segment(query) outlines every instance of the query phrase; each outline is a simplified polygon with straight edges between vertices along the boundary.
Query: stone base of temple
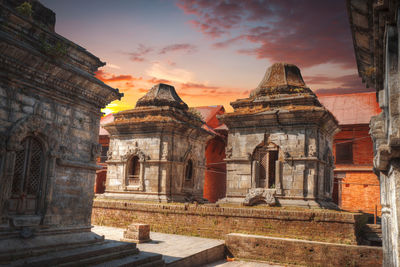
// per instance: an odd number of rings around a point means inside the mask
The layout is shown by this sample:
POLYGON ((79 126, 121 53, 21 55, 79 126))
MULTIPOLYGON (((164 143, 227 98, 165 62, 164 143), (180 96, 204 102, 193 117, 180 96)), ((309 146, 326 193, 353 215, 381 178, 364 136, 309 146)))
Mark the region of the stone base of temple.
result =
MULTIPOLYGON (((262 200, 258 202, 253 202, 250 206, 254 205, 258 205, 281 206, 293 206, 313 208, 322 208, 338 210, 338 206, 334 203, 330 201, 325 200, 309 199, 302 199, 286 198, 276 197, 275 203, 272 204, 262 200)), ((245 197, 232 196, 228 196, 224 198, 217 201, 218 204, 230 203, 235 204, 239 204, 248 205, 245 197)))
POLYGON ((125 264, 134 264, 131 266, 139 266, 150 263, 154 266, 164 266, 164 262, 161 255, 152 253, 143 253, 138 250, 135 243, 117 242, 103 239, 104 237, 91 232, 89 227, 85 232, 73 232, 67 233, 69 229, 62 229, 57 235, 55 231, 48 232, 44 231, 40 231, 30 238, 17 237, 0 239, 0 265, 15 266, 54 266, 59 265, 78 266, 85 266, 89 265, 94 266, 99 265, 110 264, 107 266, 125 266, 125 264))
POLYGON ((148 201, 152 201, 161 203, 174 202, 181 202, 179 203, 191 202, 189 203, 196 202, 202 203, 207 202, 201 195, 184 194, 186 193, 169 195, 165 194, 144 193, 142 192, 113 192, 107 191, 105 193, 96 197, 100 199, 103 198, 110 199, 129 200, 148 201))

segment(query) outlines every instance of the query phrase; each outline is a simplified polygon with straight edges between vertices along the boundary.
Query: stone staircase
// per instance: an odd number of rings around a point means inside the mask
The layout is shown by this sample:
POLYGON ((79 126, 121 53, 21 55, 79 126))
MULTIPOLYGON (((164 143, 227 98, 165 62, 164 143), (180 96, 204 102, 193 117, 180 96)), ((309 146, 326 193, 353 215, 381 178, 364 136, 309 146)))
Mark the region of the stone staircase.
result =
POLYGON ((362 233, 363 243, 364 245, 377 246, 382 246, 382 232, 381 225, 379 224, 366 224, 363 228, 363 235, 362 233))
POLYGON ((30 267, 57 266, 69 267, 70 266, 126 266, 165 266, 164 260, 162 260, 162 255, 154 253, 144 252, 140 252, 137 248, 135 243, 129 243, 105 240, 86 244, 72 245, 65 247, 41 248, 27 252, 22 250, 20 254, 13 254, 14 259, 6 256, 8 255, 0 255, 0 266, 26 266, 30 267))

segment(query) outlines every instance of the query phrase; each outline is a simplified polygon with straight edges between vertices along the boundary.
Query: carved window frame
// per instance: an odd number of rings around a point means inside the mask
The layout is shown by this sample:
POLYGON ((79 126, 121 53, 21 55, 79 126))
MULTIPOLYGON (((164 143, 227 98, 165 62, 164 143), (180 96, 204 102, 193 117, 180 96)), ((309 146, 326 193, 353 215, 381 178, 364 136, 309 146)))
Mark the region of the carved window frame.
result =
MULTIPOLYGON (((43 169, 41 174, 42 180, 40 188, 41 192, 37 202, 36 215, 42 218, 45 216, 46 212, 47 193, 51 190, 52 183, 51 179, 54 177, 56 160, 59 156, 60 128, 53 124, 49 123, 41 117, 37 115, 33 115, 28 117, 23 118, 15 123, 10 130, 9 138, 6 140, 5 145, 6 149, 4 155, 4 170, 1 179, 2 187, 0 188, 0 192, 4 197, 0 201, 0 210, 4 210, 3 216, 8 216, 8 202, 11 197, 12 184, 14 175, 14 171, 15 159, 17 151, 21 149, 21 143, 27 136, 32 136, 39 140, 42 146, 44 158, 43 169)), ((10 219, 17 217, 20 215, 12 215, 10 219)), ((39 224, 43 220, 37 220, 39 224)))
POLYGON ((136 148, 128 148, 128 150, 124 157, 126 161, 125 162, 125 170, 124 185, 124 189, 127 191, 144 191, 145 189, 144 181, 145 171, 145 165, 146 157, 144 153, 136 146, 134 147, 136 148), (138 157, 139 167, 139 179, 138 184, 134 185, 130 185, 129 182, 129 174, 130 176, 129 169, 130 171, 129 165, 134 157, 138 157))

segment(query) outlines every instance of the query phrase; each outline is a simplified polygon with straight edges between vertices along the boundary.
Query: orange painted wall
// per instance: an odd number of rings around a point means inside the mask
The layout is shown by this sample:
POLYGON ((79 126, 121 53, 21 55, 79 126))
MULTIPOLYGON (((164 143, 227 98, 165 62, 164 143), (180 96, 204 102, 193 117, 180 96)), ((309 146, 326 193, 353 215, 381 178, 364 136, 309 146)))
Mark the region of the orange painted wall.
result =
POLYGON ((226 164, 223 160, 225 159, 225 141, 220 137, 218 136, 208 141, 206 148, 206 164, 207 168, 205 172, 204 191, 203 196, 211 202, 215 202, 219 199, 225 197, 226 189, 226 164))
MULTIPOLYGON (((105 192, 105 186, 107 170, 107 164, 103 163, 100 162, 100 157, 98 157, 97 160, 97 164, 104 167, 102 168, 104 169, 98 170, 96 172, 96 178, 94 188, 94 192, 97 194, 101 194, 105 192)), ((104 146, 108 147, 109 145, 109 140, 110 142, 109 136, 100 135, 99 138, 99 142, 104 148, 104 146)))
MULTIPOLYGON (((373 214, 375 209, 375 205, 377 205, 379 215, 381 210, 380 201, 380 195, 379 180, 372 170, 373 166, 373 145, 372 140, 369 134, 369 126, 365 124, 361 125, 351 125, 341 126, 341 132, 335 135, 334 140, 334 144, 344 142, 353 142, 353 164, 335 164, 335 175, 334 200, 336 193, 339 198, 337 202, 343 210, 354 211, 360 211, 373 214)), ((336 146, 333 145, 333 152, 336 159, 336 146)))
POLYGON ((380 205, 380 197, 379 182, 376 175, 371 172, 347 172, 345 177, 342 181, 342 209, 352 211, 364 211, 362 212, 373 214, 375 209, 375 205, 379 206, 378 207, 378 214, 380 215, 381 206, 380 205))

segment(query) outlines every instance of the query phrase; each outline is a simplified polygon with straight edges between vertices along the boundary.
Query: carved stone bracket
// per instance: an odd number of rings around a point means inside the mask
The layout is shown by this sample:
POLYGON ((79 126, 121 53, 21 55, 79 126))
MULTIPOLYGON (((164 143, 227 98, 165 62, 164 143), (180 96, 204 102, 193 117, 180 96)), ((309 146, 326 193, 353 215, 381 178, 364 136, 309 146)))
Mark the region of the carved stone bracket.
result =
POLYGON ((276 193, 276 189, 256 188, 251 188, 245 198, 243 205, 250 206, 254 205, 261 202, 261 203, 265 203, 272 206, 276 204, 275 193, 276 193))

